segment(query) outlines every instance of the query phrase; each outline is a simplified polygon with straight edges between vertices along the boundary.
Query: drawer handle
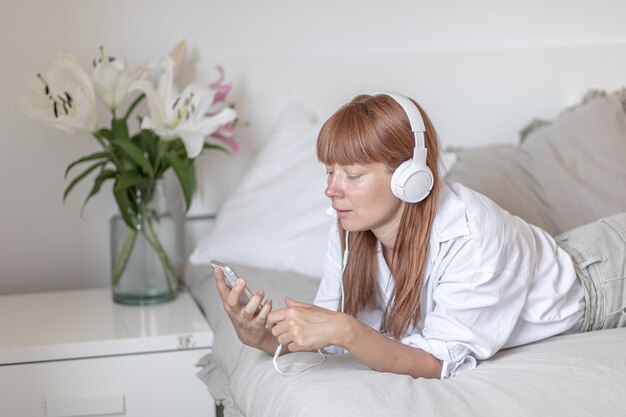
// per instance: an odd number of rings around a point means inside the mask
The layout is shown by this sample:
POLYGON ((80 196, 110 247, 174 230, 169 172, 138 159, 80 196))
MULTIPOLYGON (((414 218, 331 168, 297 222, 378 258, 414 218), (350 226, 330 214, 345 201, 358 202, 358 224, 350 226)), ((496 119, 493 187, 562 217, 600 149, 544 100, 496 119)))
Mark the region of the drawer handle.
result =
POLYGON ((92 416, 107 414, 124 414, 124 395, 112 395, 108 396, 86 397, 78 398, 46 399, 46 417, 52 417, 92 416))

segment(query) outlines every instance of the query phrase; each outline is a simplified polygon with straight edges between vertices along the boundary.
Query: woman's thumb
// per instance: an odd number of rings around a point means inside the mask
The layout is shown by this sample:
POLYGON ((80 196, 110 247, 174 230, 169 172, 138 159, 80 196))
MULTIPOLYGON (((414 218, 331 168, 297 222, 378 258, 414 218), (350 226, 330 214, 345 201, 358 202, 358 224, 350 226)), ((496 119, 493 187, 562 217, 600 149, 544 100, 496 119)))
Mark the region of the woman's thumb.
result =
POLYGON ((290 297, 285 297, 285 303, 287 307, 303 306, 303 304, 299 302, 289 298, 290 297))

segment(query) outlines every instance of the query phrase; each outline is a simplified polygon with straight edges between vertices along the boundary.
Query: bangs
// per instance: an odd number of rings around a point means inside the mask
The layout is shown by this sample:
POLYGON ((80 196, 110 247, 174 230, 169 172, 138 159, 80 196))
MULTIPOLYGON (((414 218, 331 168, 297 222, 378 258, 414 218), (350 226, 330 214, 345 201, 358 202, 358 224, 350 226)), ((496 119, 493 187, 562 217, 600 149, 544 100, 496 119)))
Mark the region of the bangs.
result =
POLYGON ((327 165, 337 164, 342 165, 365 164, 375 162, 383 162, 386 151, 381 149, 378 129, 373 115, 368 113, 364 105, 352 102, 345 105, 336 112, 321 128, 317 142, 317 156, 320 162, 327 165))

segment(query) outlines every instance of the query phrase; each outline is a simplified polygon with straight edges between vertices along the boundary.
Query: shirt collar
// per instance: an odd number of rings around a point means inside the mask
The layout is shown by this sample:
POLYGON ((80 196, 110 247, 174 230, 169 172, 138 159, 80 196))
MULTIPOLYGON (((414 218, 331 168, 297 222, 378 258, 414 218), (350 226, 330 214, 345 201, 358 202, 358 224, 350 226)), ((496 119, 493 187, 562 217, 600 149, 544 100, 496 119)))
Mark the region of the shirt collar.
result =
MULTIPOLYGON (((440 191, 440 199, 433 223, 430 236, 431 248, 430 254, 433 255, 432 250, 432 243, 440 243, 462 236, 469 235, 470 231, 467 224, 466 211, 466 206, 463 201, 448 184, 442 181, 440 191)), ((382 246, 380 241, 377 241, 377 252, 382 254, 382 246)))
POLYGON ((466 210, 466 206, 463 201, 448 184, 442 181, 441 184, 439 205, 436 213, 431 232, 431 238, 435 240, 439 243, 470 234, 470 231, 467 223, 466 210))

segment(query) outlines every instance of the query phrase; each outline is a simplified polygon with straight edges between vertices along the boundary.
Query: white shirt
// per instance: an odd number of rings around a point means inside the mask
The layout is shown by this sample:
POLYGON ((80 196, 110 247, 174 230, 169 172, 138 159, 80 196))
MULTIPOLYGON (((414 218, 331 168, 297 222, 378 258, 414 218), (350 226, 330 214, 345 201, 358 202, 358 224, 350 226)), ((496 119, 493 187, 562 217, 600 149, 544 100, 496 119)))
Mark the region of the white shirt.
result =
MULTIPOLYGON (((406 333, 400 342, 421 349, 443 361, 441 378, 448 378, 475 367, 476 361, 489 358, 501 349, 522 345, 579 328, 583 320, 584 306, 584 290, 576 275, 571 257, 559 247, 548 233, 509 213, 481 194, 456 183, 442 186, 438 210, 431 229, 424 284, 421 299, 422 319, 406 333)), ((337 225, 334 221, 329 234, 329 243, 324 263, 324 273, 315 300, 316 305, 337 311, 340 297, 340 280, 342 253, 337 225)), ((390 302, 394 281, 378 241, 378 296, 375 310, 359 312, 358 319, 380 331, 385 306, 390 302)))

